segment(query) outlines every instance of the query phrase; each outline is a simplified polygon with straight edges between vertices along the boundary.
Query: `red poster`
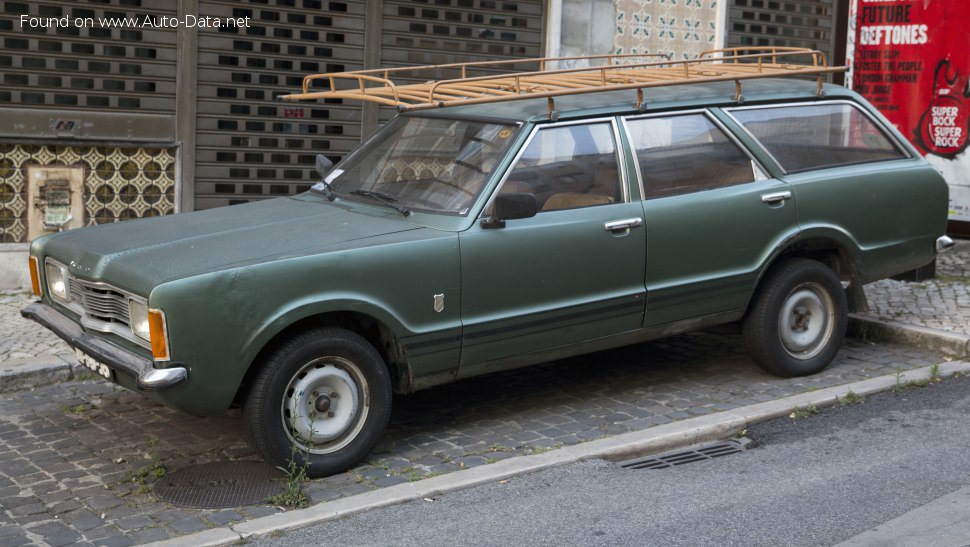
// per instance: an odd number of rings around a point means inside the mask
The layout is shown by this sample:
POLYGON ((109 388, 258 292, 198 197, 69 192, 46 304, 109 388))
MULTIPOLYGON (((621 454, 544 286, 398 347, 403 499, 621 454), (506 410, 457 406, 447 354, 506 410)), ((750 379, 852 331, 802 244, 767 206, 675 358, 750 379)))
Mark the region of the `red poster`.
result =
POLYGON ((970 221, 970 161, 966 152, 970 128, 970 0, 855 0, 850 11, 850 86, 871 101, 944 175, 951 187, 950 217, 954 220, 970 221))

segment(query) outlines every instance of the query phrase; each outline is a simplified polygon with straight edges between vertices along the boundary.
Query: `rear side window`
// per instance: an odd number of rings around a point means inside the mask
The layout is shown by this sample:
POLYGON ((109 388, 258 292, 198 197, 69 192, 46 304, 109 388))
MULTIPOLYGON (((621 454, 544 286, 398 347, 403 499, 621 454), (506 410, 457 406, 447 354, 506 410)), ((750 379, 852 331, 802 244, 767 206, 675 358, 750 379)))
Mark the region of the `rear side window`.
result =
POLYGON ((730 112, 765 148, 780 164, 786 172, 792 173, 816 169, 887 160, 907 157, 873 121, 855 106, 847 103, 820 104, 734 110, 730 112))
POLYGON ((754 170, 751 159, 705 115, 699 113, 673 116, 657 117, 628 120, 627 125, 639 164, 646 199, 657 198, 755 181, 754 170))

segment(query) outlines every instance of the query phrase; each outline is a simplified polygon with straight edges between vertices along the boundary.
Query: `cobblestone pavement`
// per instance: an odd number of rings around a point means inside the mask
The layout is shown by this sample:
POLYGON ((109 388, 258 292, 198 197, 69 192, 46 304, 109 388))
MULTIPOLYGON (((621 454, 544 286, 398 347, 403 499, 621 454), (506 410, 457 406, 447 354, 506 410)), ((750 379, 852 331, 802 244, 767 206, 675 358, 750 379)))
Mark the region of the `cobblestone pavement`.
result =
POLYGON ((20 310, 32 301, 32 295, 25 292, 11 293, 0 293, 0 362, 32 358, 42 355, 63 355, 73 353, 69 346, 48 330, 41 327, 37 324, 20 316, 20 310))
POLYGON ((880 318, 970 335, 970 241, 958 241, 954 248, 938 257, 936 279, 919 282, 904 282, 892 280, 884 280, 864 286, 870 309, 869 314, 880 318))
MULTIPOLYGON (((808 391, 940 362, 939 355, 908 347, 847 341, 834 363, 822 374, 786 380, 762 372, 745 356, 739 335, 697 333, 464 381, 396 399, 388 433, 365 463, 346 473, 308 483, 308 492, 314 504, 428 476, 486 464, 512 456, 523 455, 808 391)), ((278 509, 265 505, 209 510, 179 508, 145 493, 137 479, 156 457, 170 470, 197 463, 255 458, 245 439, 238 412, 210 419, 188 417, 98 380, 77 380, 3 395, 0 406, 0 546, 25 543, 122 545, 157 540, 273 513, 278 509), (156 448, 149 448, 149 438, 158 439, 156 448)))

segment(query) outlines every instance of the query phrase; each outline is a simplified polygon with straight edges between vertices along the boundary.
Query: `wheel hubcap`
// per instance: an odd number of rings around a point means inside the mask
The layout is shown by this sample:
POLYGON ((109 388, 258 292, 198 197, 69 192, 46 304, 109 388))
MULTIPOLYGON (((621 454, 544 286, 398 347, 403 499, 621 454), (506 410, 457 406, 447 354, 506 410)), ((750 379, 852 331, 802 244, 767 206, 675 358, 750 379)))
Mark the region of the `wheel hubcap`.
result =
POLYGON ((790 293, 783 303, 779 317, 779 332, 783 346, 790 355, 799 359, 809 359, 815 356, 825 348, 833 332, 835 322, 834 317, 834 304, 829 294, 818 283, 805 283, 798 286, 790 293))
POLYGON ((364 425, 368 407, 365 400, 367 384, 361 372, 351 361, 338 357, 325 357, 310 362, 302 367, 290 381, 282 402, 282 417, 287 435, 296 446, 312 453, 330 453, 341 449, 354 439, 364 425))

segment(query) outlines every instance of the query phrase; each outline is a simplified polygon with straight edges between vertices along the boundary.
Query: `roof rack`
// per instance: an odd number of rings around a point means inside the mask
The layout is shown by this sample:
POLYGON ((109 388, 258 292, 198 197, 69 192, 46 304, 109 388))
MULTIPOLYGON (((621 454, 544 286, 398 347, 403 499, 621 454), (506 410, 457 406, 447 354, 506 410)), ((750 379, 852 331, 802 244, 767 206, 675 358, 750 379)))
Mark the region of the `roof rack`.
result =
POLYGON ((449 106, 490 103, 535 98, 547 98, 550 117, 555 115, 555 97, 577 94, 627 89, 636 91, 636 108, 643 108, 645 88, 725 81, 735 81, 735 101, 742 102, 741 81, 769 77, 817 76, 817 94, 822 95, 823 76, 845 71, 845 67, 828 67, 825 54, 813 49, 782 47, 750 48, 741 47, 704 51, 698 59, 673 61, 664 55, 638 54, 585 56, 579 57, 520 59, 403 67, 308 75, 303 79, 302 92, 280 96, 281 100, 327 99, 351 99, 394 107, 401 111, 418 110, 449 106), (539 70, 526 72, 511 72, 468 77, 469 70, 496 69, 522 63, 536 63, 539 70), (417 71, 455 71, 460 77, 419 83, 406 83, 417 71), (605 63, 601 66, 547 69, 551 64, 588 63, 595 61, 605 63), (329 84, 329 90, 312 91, 315 80, 329 84), (662 60, 641 62, 649 58, 662 60), (799 56, 803 62, 793 63, 799 56))

